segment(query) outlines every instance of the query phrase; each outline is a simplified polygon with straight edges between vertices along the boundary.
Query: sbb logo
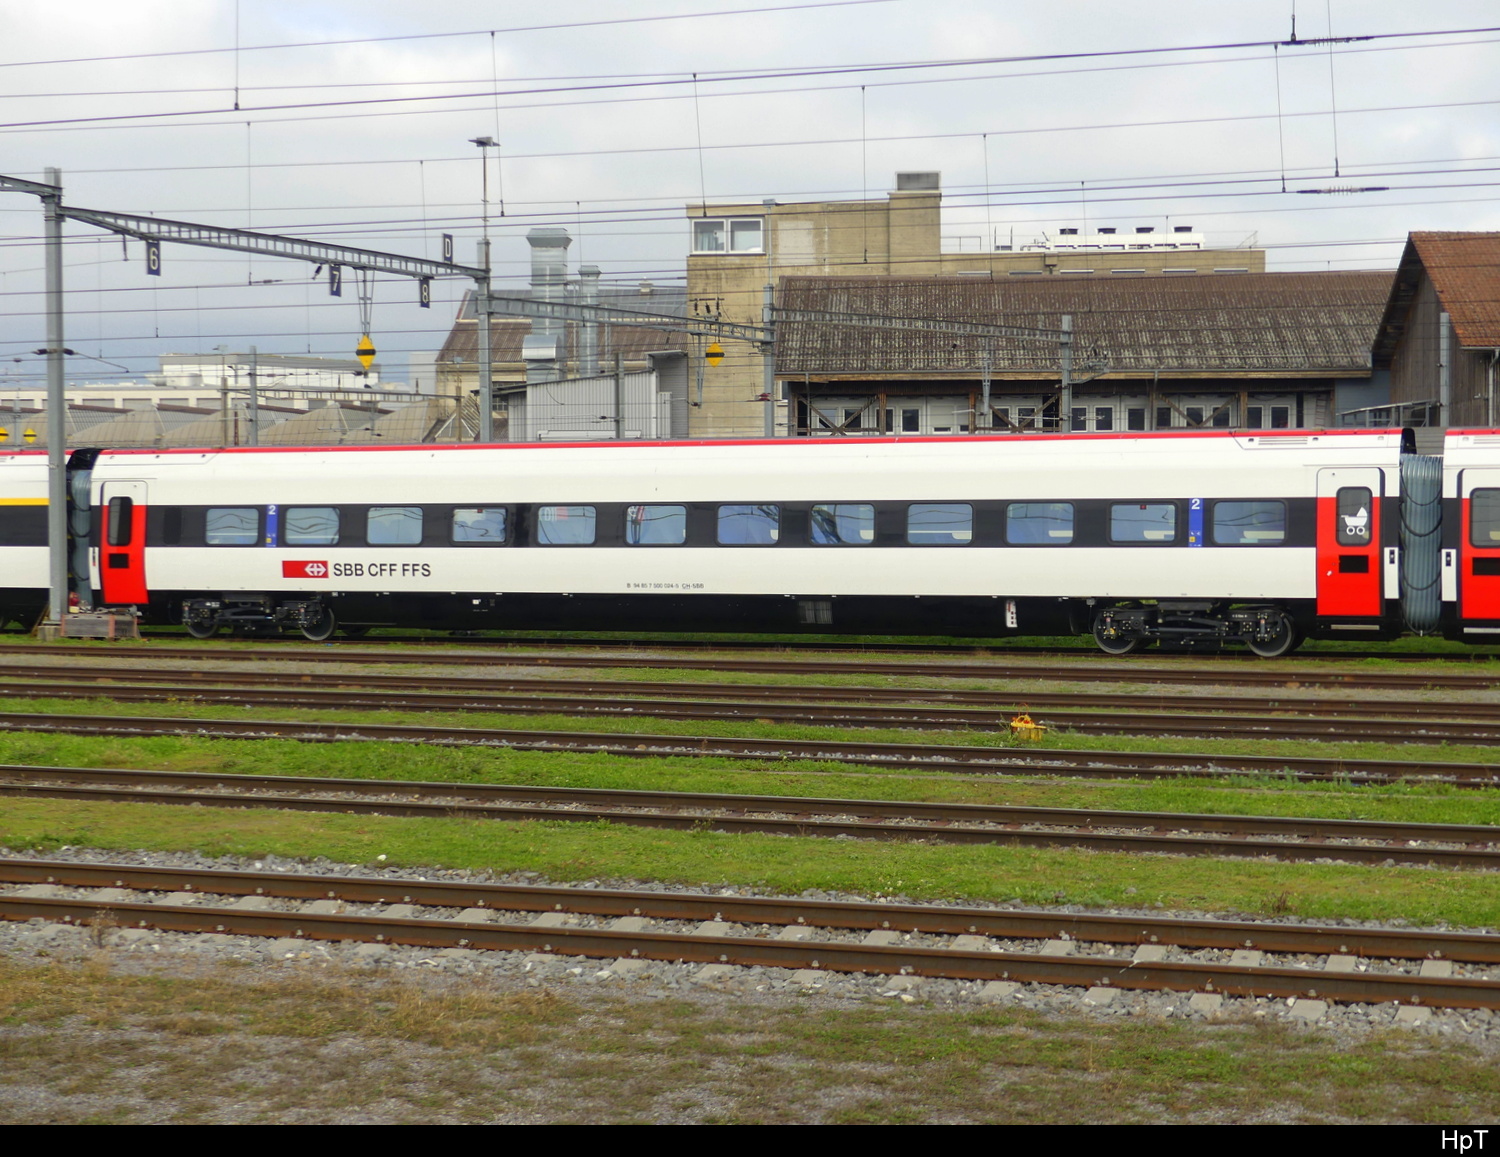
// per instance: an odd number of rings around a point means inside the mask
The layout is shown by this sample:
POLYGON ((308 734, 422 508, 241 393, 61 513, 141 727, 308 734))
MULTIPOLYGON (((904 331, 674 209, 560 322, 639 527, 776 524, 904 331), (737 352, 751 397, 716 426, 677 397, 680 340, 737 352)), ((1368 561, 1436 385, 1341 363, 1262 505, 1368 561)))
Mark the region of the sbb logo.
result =
POLYGON ((326 578, 330 572, 326 561, 283 561, 282 566, 283 578, 326 578))

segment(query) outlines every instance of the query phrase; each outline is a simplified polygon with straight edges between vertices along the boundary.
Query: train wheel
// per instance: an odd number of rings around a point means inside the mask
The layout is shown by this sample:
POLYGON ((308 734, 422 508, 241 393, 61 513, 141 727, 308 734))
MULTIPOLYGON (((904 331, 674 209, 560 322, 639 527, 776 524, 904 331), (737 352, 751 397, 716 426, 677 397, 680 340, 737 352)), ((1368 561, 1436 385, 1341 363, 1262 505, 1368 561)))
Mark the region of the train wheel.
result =
POLYGON ((1094 638, 1099 649, 1108 655, 1121 656, 1130 654, 1143 648, 1147 640, 1122 637, 1114 633, 1114 628, 1106 625, 1106 621, 1102 613, 1095 621, 1093 631, 1094 638))
POLYGON ((1247 640, 1247 646, 1255 655, 1265 658, 1278 658, 1293 652, 1302 640, 1293 622, 1281 615, 1276 621, 1273 630, 1269 636, 1263 640, 1254 638, 1247 640))
POLYGON ((214 636, 218 630, 218 624, 216 620, 186 619, 183 624, 189 635, 196 639, 205 640, 214 636))
POLYGON ((326 607, 318 607, 318 617, 307 621, 301 628, 302 635, 310 641, 319 642, 325 641, 331 637, 335 631, 337 625, 336 620, 331 610, 326 607))

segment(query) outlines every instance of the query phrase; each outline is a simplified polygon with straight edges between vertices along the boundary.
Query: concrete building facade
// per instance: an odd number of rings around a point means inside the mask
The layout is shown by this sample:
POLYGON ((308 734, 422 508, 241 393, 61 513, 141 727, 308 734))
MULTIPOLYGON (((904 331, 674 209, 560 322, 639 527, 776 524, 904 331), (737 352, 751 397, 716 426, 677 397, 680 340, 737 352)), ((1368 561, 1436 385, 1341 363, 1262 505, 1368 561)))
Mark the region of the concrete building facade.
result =
MULTIPOLYGON (((883 200, 779 204, 773 201, 688 206, 690 251, 687 262, 687 308, 689 315, 760 325, 769 293, 786 278, 812 276, 845 278, 866 277, 911 279, 956 276, 1023 281, 1035 279, 1106 279, 1127 275, 1155 274, 1174 276, 1264 272, 1264 251, 1249 248, 1213 249, 1203 247, 1201 237, 1170 233, 1069 232, 1032 244, 990 251, 944 252, 939 173, 897 173, 896 186, 883 200)), ((722 363, 704 373, 703 405, 692 412, 691 433, 699 437, 755 436, 766 432, 766 406, 773 406, 776 435, 798 433, 798 414, 779 389, 768 390, 764 356, 747 343, 725 343, 722 363)))

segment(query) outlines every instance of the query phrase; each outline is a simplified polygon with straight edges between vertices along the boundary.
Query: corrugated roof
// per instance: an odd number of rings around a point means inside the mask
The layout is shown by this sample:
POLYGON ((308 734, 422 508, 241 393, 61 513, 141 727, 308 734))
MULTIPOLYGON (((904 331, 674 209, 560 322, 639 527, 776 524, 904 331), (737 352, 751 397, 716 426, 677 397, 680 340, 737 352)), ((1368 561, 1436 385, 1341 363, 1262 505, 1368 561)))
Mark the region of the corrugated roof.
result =
MULTIPOLYGON (((1046 276, 1030 278, 960 276, 920 279, 872 277, 783 277, 778 302, 784 308, 965 321, 1056 330, 1064 313, 1073 315, 1077 361, 1104 355, 1111 371, 1316 372, 1357 375, 1369 372, 1371 347, 1392 284, 1390 271, 1300 273, 1046 276)), ((817 322, 784 322, 778 336, 778 374, 914 373, 973 372, 982 369, 984 347, 992 342, 992 372, 1057 373, 1057 346, 1050 342, 956 336, 909 330, 844 326, 817 322)))
MULTIPOLYGON (((624 354, 627 361, 638 361, 649 353, 684 349, 685 336, 679 333, 664 333, 658 329, 645 329, 631 325, 625 326, 607 325, 599 336, 599 356, 602 362, 613 358, 617 352, 624 354)), ((521 345, 531 331, 531 322, 522 318, 490 318, 490 359, 496 366, 521 361, 521 345)), ((438 363, 457 361, 473 363, 479 356, 479 327, 471 321, 458 321, 448 333, 448 338, 438 356, 438 363)), ((578 326, 569 325, 563 355, 569 361, 578 357, 577 339, 578 326)))
POLYGON ((1409 235, 1409 248, 1414 248, 1434 287, 1444 310, 1449 313, 1461 347, 1500 347, 1500 232, 1414 232, 1409 235))

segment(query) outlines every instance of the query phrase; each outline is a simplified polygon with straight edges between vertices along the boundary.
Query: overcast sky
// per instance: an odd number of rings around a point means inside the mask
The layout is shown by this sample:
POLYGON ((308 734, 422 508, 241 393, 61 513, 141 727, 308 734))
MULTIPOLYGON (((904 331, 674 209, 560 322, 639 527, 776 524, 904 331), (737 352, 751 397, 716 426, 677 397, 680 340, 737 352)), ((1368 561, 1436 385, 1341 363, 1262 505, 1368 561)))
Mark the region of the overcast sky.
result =
MULTIPOLYGON (((680 284, 688 238, 683 206, 695 201, 883 197, 898 170, 942 171, 945 234, 954 247, 1074 225, 1192 225, 1216 244, 1262 244, 1274 270, 1392 267, 1411 229, 1500 230, 1500 31, 1494 0, 1311 0, 1010 3, 1006 0, 885 0, 821 4, 743 0, 515 0, 508 2, 349 0, 70 0, 65 13, 31 0, 0 0, 0 174, 41 180, 45 166, 61 168, 68 204, 304 236, 437 259, 441 232, 458 236, 458 260, 472 263, 481 214, 481 154, 469 138, 492 135, 502 146, 490 165, 493 259, 501 279, 525 280, 528 227, 561 224, 575 236, 570 258, 600 265, 606 278, 680 284), (1266 47, 1291 38, 1294 8, 1297 38, 1385 37, 1333 45, 1266 47)), ((361 329, 352 283, 336 301, 304 264, 168 246, 162 278, 146 278, 140 245, 70 223, 66 273, 69 347, 146 374, 159 353, 240 349, 350 356, 361 329)), ((0 193, 0 386, 36 381, 43 331, 39 202, 32 196, 0 193)), ((372 330, 389 377, 401 377, 406 352, 438 348, 465 282, 439 282, 431 311, 415 309, 415 286, 398 278, 377 283, 372 330)), ((103 363, 72 360, 70 381, 112 372, 103 363)))

